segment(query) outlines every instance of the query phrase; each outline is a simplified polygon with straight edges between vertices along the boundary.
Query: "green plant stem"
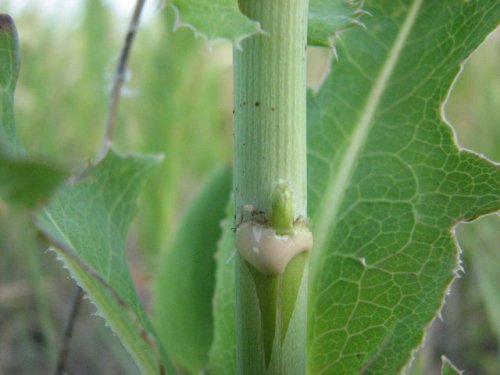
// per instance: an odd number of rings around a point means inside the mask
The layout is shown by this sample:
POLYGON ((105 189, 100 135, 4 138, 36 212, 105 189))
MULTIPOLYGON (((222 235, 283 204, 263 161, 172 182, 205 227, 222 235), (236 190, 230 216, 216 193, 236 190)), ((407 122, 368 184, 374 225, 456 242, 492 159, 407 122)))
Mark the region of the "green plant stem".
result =
POLYGON ((234 139, 235 145, 234 166, 235 170, 234 185, 237 210, 249 204, 265 212, 271 212, 271 196, 279 181, 285 181, 294 199, 294 212, 296 216, 307 216, 306 166, 306 65, 305 61, 307 9, 307 0, 240 0, 241 10, 251 18, 259 21, 264 33, 249 38, 243 41, 240 49, 234 48, 234 110, 235 130, 234 139))
MULTIPOLYGON (((263 213, 277 232, 287 225, 286 221, 275 220, 276 216, 292 214, 293 219, 307 218, 306 151, 306 60, 307 0, 239 0, 241 11, 252 19, 259 21, 264 32, 244 40, 240 47, 234 48, 234 191, 237 216, 249 221, 247 206, 251 206, 254 212, 263 213), (291 207, 276 208, 276 189, 290 193, 291 207), (274 223, 278 223, 280 227, 274 227, 274 223)), ((308 253, 302 253, 292 259, 281 275, 265 275, 241 258, 237 262, 236 280, 237 296, 237 365, 239 374, 304 374, 306 349, 307 273, 308 253)))

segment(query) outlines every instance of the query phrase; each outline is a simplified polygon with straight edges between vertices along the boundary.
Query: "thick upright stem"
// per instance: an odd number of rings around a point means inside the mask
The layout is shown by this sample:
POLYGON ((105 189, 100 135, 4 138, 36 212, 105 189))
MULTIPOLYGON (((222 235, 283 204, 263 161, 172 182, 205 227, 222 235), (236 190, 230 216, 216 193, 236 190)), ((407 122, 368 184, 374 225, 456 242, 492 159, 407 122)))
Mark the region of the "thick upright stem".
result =
MULTIPOLYGON (((240 48, 234 48, 234 190, 237 218, 241 225, 239 229, 241 242, 257 254, 262 250, 273 251, 273 245, 246 245, 256 229, 263 237, 294 241, 302 246, 304 238, 308 241, 309 232, 300 232, 307 216, 306 153, 306 64, 307 0, 239 0, 240 9, 250 18, 259 21, 265 33, 245 39, 240 48)), ((236 271, 237 305, 238 374, 304 374, 306 350, 307 270, 308 252, 298 252, 283 270, 273 264, 255 262, 251 264, 239 256, 236 271)), ((255 253, 244 259, 255 259, 255 253)), ((261 236, 252 239, 258 244, 261 236)))
POLYGON ((307 0, 240 0, 240 8, 250 18, 259 21, 265 33, 248 38, 242 42, 241 49, 234 48, 234 117, 235 121, 234 188, 237 210, 241 210, 243 205, 250 205, 264 212, 271 212, 271 196, 277 184, 281 181, 286 182, 293 198, 293 210, 296 216, 307 217, 306 176, 306 65, 307 0))

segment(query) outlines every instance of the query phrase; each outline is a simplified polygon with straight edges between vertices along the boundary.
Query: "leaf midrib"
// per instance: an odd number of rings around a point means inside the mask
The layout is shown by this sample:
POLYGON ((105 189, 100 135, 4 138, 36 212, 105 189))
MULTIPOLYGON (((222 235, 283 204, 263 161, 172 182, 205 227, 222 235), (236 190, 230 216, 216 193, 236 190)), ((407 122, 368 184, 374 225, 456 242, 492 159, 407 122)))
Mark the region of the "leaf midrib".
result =
POLYGON ((349 144, 343 156, 340 160, 338 173, 331 174, 321 203, 319 205, 319 212, 315 219, 314 248, 311 258, 311 290, 316 290, 315 285, 317 280, 321 256, 333 231, 330 229, 336 218, 347 187, 356 166, 357 161, 370 131, 375 113, 399 58, 418 15, 419 11, 424 0, 414 0, 391 49, 379 73, 356 124, 349 144))

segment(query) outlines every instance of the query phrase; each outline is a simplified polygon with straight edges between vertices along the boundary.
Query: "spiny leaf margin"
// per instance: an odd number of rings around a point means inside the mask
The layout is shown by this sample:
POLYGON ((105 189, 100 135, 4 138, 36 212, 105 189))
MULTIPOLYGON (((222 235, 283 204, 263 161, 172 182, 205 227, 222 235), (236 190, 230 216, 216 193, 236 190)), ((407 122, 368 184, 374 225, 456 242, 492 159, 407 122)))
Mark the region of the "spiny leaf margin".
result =
MULTIPOLYGON (((176 14, 174 28, 185 27, 192 29, 196 37, 204 38, 210 48, 215 41, 222 40, 228 40, 238 47, 243 39, 256 34, 265 34, 265 30, 261 29, 259 23, 251 20, 239 11, 237 0, 171 0, 170 5, 176 14)), ((361 17, 366 14, 363 9, 363 0, 311 0, 309 6, 308 45, 330 47, 332 43, 332 37, 353 26, 362 26, 361 17)))
POLYGON ((362 17, 368 15, 363 9, 363 0, 310 0, 309 4, 308 27, 308 45, 315 46, 331 47, 333 43, 332 38, 340 34, 353 26, 363 27, 362 17))
POLYGON ((155 171, 162 159, 157 156, 133 155, 123 156, 112 150, 98 164, 91 166, 63 187, 58 190, 47 206, 38 211, 34 218, 36 226, 54 245, 55 250, 68 268, 75 279, 85 290, 109 325, 119 337, 144 374, 159 374, 164 369, 173 372, 173 366, 166 355, 138 298, 125 257, 126 234, 136 208, 136 199, 150 174, 155 171))
POLYGON ((242 40, 250 36, 258 33, 262 33, 259 23, 251 20, 240 12, 237 1, 233 0, 173 0, 169 3, 176 15, 174 29, 181 27, 187 27, 194 31, 195 37, 201 37, 206 41, 209 48, 217 41, 222 40, 227 40, 238 46, 242 40))

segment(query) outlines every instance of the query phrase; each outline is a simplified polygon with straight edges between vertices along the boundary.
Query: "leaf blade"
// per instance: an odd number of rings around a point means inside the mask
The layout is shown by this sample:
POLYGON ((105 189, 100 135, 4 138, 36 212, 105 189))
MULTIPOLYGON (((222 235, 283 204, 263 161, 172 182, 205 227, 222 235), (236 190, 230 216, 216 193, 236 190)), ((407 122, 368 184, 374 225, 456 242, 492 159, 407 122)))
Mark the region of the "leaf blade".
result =
POLYGON ((20 57, 18 36, 14 21, 8 14, 0 14, 0 126, 0 143, 1 147, 6 153, 14 155, 21 154, 22 150, 20 143, 17 137, 14 118, 14 96, 16 84, 20 66, 20 57))
POLYGON ((240 12, 237 1, 233 0, 173 0, 171 3, 177 15, 176 26, 188 26, 193 29, 196 36, 200 36, 209 41, 220 39, 227 39, 237 44, 246 37, 260 32, 260 28, 257 22, 252 21, 240 12))
POLYGON ((233 229, 234 223, 233 217, 234 213, 234 203, 231 199, 226 209, 226 217, 222 224, 222 236, 215 256, 217 264, 216 283, 213 304, 214 326, 214 338, 209 355, 209 364, 208 369, 210 374, 227 375, 231 375, 237 373, 236 364, 236 299, 235 276, 235 265, 236 253, 234 233, 233 229))
POLYGON ((224 209, 229 198, 231 186, 231 174, 229 168, 221 168, 209 179, 201 192, 194 198, 181 223, 178 231, 162 259, 155 284, 155 305, 154 322, 160 337, 172 359, 178 368, 191 374, 198 374, 206 367, 208 360, 208 353, 213 337, 213 320, 211 312, 215 280, 215 263, 214 256, 221 233, 220 222, 224 216, 224 209))
MULTIPOLYGON (((232 41, 237 45, 244 39, 254 34, 263 33, 258 23, 251 20, 240 12, 237 1, 233 0, 174 0, 170 3, 176 14, 176 27, 186 26, 194 30, 196 36, 200 36, 209 42, 220 39, 232 41)), ((342 0, 311 0, 309 5, 308 26, 308 45, 329 47, 331 43, 331 37, 338 33, 356 25, 361 25, 360 19, 364 12, 362 8, 362 1, 342 0)))
POLYGON ((161 361, 159 358, 161 349, 156 346, 155 338, 150 337, 150 334, 138 320, 136 314, 120 296, 86 263, 80 258, 70 251, 63 246, 59 246, 53 249, 57 255, 58 259, 62 261, 69 271, 72 277, 78 285, 84 289, 91 298, 92 302, 98 310, 98 314, 108 323, 110 328, 115 332, 126 349, 131 355, 135 362, 144 374, 156 374, 161 373, 160 366, 161 361))
POLYGON ((34 160, 27 158, 10 157, 0 151, 0 194, 4 200, 10 203, 30 209, 34 208, 44 202, 56 189, 64 179, 67 174, 65 170, 59 166, 47 164, 46 162, 34 160))
POLYGON ((449 230, 460 220, 470 220, 499 208, 500 182, 498 167, 470 152, 456 149, 451 128, 440 119, 440 107, 463 61, 497 24, 500 8, 493 2, 434 2, 417 0, 396 3, 367 1, 365 8, 373 17, 366 19, 367 32, 359 28, 347 31, 337 45, 339 60, 319 93, 310 97, 309 130, 309 158, 310 206, 317 231, 313 253, 310 322, 310 371, 315 374, 324 371, 345 374, 367 372, 376 374, 395 373, 404 366, 414 348, 421 342, 424 328, 437 312, 457 266, 457 250, 449 230))
POLYGON ((79 178, 59 189, 48 205, 36 214, 35 222, 39 230, 47 236, 56 246, 56 252, 72 272, 72 276, 81 284, 112 328, 120 338, 143 372, 147 374, 161 373, 161 366, 172 372, 173 368, 163 349, 139 301, 125 257, 125 243, 127 230, 135 210, 135 201, 148 176, 155 170, 160 160, 157 156, 122 156, 111 150, 100 163, 87 169, 79 178))
POLYGON ((0 13, 0 195, 8 202, 31 209, 45 200, 65 178, 66 173, 61 167, 44 162, 28 158, 17 136, 14 115, 14 96, 20 64, 19 42, 14 20, 8 15, 0 13))

